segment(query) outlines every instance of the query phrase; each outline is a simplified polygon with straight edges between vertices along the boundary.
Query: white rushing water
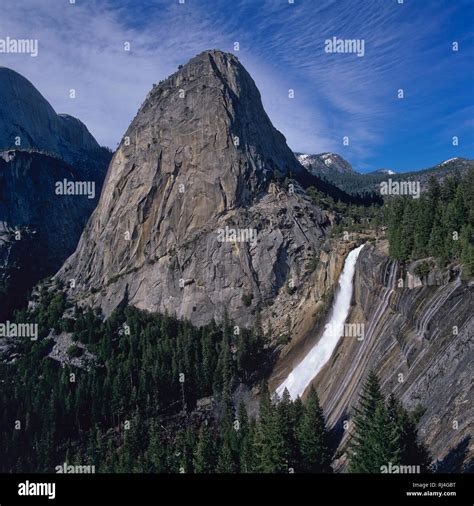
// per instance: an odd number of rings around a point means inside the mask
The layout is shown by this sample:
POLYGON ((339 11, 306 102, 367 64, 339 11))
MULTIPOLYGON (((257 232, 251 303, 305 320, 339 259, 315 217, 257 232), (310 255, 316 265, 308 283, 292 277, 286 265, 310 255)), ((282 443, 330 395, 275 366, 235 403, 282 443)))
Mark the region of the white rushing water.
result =
POLYGON ((291 399, 295 399, 303 394, 305 390, 314 378, 330 358, 342 334, 345 323, 349 313, 351 300, 353 291, 353 280, 355 271, 355 267, 358 256, 364 245, 362 245, 350 252, 347 256, 345 261, 343 270, 340 276, 338 288, 324 332, 319 340, 303 359, 292 371, 279 387, 276 389, 276 393, 281 396, 285 388, 288 389, 291 399))

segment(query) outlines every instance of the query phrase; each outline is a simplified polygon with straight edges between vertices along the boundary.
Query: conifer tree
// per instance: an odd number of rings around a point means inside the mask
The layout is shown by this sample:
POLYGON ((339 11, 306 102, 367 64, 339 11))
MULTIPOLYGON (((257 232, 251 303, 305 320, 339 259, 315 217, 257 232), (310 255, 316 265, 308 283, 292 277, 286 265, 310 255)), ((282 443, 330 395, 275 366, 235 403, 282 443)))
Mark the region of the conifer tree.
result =
POLYGON ((329 447, 328 434, 325 425, 324 415, 319 403, 319 399, 316 390, 311 386, 298 430, 298 438, 301 458, 300 467, 303 472, 326 472, 330 471, 331 456, 329 447))
POLYGON ((464 267, 465 274, 469 276, 474 275, 474 229, 471 225, 467 225, 462 229, 461 238, 461 261, 464 267))
POLYGON ((349 468, 350 472, 359 473, 381 472, 375 460, 377 453, 377 440, 375 422, 375 416, 377 408, 383 404, 384 400, 380 390, 378 379, 374 372, 370 371, 361 393, 358 406, 354 409, 355 415, 353 420, 354 428, 351 444, 351 458, 349 468))
POLYGON ((296 432, 296 428, 300 419, 297 416, 293 402, 291 400, 290 395, 287 389, 285 389, 277 405, 277 411, 279 430, 281 432, 283 440, 283 456, 288 468, 299 469, 299 461, 300 457, 299 452, 299 446, 296 432))
POLYGON ((416 258, 421 258, 428 255, 428 245, 432 228, 433 212, 432 207, 427 199, 422 199, 419 204, 418 212, 416 216, 414 236, 413 255, 416 258))
POLYGON ((392 204, 390 208, 388 233, 389 241, 389 248, 390 256, 395 259, 401 260, 402 256, 402 227, 401 225, 403 221, 404 211, 404 199, 396 199, 392 204))
POLYGON ((273 405, 267 385, 265 382, 262 387, 260 406, 260 416, 258 421, 255 442, 256 471, 264 473, 286 472, 287 468, 287 463, 285 459, 285 444, 282 433, 280 429, 277 411, 273 405))
POLYGON ((417 205, 412 198, 406 198, 404 201, 404 208, 402 220, 401 241, 399 251, 400 251, 399 256, 400 260, 405 261, 410 259, 415 242, 415 238, 416 208, 417 205))
POLYGON ((384 403, 379 403, 376 408, 373 420, 373 429, 369 434, 372 447, 370 452, 373 459, 371 464, 376 472, 381 472, 382 466, 391 464, 398 465, 401 463, 401 437, 399 428, 390 417, 384 403))
POLYGON ((429 242, 429 250, 431 251, 432 255, 436 257, 440 266, 443 267, 446 263, 448 258, 445 247, 446 243, 446 238, 449 233, 443 225, 443 212, 441 208, 437 207, 435 211, 434 219, 429 242))
POLYGON ((430 456, 425 446, 419 441, 416 426, 418 421, 415 415, 407 412, 392 393, 387 400, 387 411, 391 422, 396 428, 400 449, 400 463, 406 465, 419 465, 423 473, 429 471, 430 465, 430 456))
POLYGON ((394 395, 391 395, 386 403, 380 391, 378 380, 375 374, 371 371, 363 387, 358 406, 355 410, 354 423, 355 430, 352 434, 349 471, 356 473, 380 473, 383 466, 396 465, 419 465, 425 472, 428 468, 429 462, 429 456, 423 445, 419 443, 416 428, 416 421, 401 405, 394 395))
POLYGON ((154 420, 152 420, 149 432, 149 444, 146 453, 148 465, 148 472, 159 473, 164 472, 166 467, 166 457, 165 448, 161 440, 159 432, 159 424, 154 420))
POLYGON ((220 450, 216 470, 219 473, 236 473, 236 467, 230 446, 228 442, 224 441, 220 450))
MULTIPOLYGON (((250 473, 254 472, 255 468, 255 444, 256 422, 255 420, 249 420, 247 429, 243 429, 239 452, 240 462, 239 461, 240 472, 245 473, 250 473)), ((239 415, 239 420, 242 420, 241 415, 239 415)), ((246 412, 244 416, 247 416, 246 412)))
POLYGON ((200 429, 194 457, 194 469, 195 473, 210 473, 214 471, 215 465, 215 450, 214 441, 209 429, 205 424, 200 429))

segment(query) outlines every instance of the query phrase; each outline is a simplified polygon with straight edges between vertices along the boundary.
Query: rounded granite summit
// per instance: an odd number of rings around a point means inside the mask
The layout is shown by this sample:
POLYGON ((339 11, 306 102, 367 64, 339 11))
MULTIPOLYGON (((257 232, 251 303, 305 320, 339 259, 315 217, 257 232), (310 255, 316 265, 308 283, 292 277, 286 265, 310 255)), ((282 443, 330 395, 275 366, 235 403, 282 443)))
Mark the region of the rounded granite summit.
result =
POLYGON ((252 78, 235 56, 213 49, 199 54, 151 90, 129 127, 111 162, 99 204, 85 229, 75 254, 69 258, 58 275, 62 279, 76 279, 76 287, 73 296, 93 305, 100 305, 106 316, 124 299, 139 308, 173 314, 198 325, 221 319, 227 308, 239 324, 248 325, 255 319, 255 309, 241 302, 244 294, 256 304, 271 299, 283 289, 290 272, 296 276, 299 265, 305 265, 323 237, 328 217, 299 191, 288 192, 277 182, 292 174, 305 171, 287 145, 285 138, 272 124, 262 105, 260 94, 252 78), (245 241, 221 238, 247 237, 245 241))
POLYGON ((31 149, 45 152, 59 157, 73 165, 79 160, 89 158, 91 154, 100 150, 100 146, 82 122, 73 116, 57 114, 49 103, 30 81, 15 71, 5 67, 0 67, 0 150, 15 149, 31 149))

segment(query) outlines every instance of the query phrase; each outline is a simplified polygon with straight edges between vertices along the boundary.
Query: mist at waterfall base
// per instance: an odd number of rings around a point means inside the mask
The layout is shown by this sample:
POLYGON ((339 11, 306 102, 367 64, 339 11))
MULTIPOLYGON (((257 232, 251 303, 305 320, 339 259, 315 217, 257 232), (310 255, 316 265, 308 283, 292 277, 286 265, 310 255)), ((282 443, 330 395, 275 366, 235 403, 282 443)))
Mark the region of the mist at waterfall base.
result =
POLYGON ((344 263, 344 267, 339 279, 338 289, 333 304, 329 318, 324 331, 320 339, 277 389, 276 392, 281 397, 286 387, 292 399, 302 396, 304 392, 313 379, 319 372, 330 358, 337 345, 342 334, 345 323, 349 313, 353 289, 353 281, 356 263, 358 256, 364 245, 362 245, 349 252, 344 263))

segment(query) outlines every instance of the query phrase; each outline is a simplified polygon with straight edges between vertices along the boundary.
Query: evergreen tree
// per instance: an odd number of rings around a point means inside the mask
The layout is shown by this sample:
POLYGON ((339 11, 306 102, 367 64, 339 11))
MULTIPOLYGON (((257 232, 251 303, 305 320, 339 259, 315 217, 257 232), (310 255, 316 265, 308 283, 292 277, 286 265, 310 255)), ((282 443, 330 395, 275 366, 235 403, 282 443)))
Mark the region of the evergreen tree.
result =
POLYGON ((300 457, 299 452, 299 446, 296 434, 296 430, 299 420, 289 393, 287 389, 285 389, 277 406, 277 411, 279 430, 281 432, 283 440, 283 456, 288 468, 298 469, 300 457))
POLYGON ((370 449, 373 460, 372 465, 376 472, 381 472, 382 466, 391 464, 398 465, 401 463, 401 446, 400 433, 399 429, 390 417, 383 402, 377 405, 373 419, 373 429, 369 434, 371 446, 370 449))
POLYGON ((227 442, 224 442, 219 453, 216 471, 219 473, 236 473, 236 467, 230 446, 227 442))
POLYGON ((251 473, 255 471, 256 467, 255 444, 256 422, 255 420, 251 420, 248 426, 248 430, 246 434, 242 439, 239 453, 240 459, 240 463, 239 467, 241 473, 251 473))
POLYGON ((409 198, 404 199, 404 205, 401 230, 401 242, 399 248, 399 260, 406 261, 410 259, 415 243, 415 235, 416 213, 417 205, 413 198, 407 197, 409 198))
POLYGON ((443 225, 443 210, 439 207, 436 208, 433 222, 433 226, 431 231, 429 243, 429 249, 433 255, 437 258, 441 267, 445 265, 449 257, 446 251, 446 238, 449 233, 443 225))
POLYGON ((148 466, 147 472, 160 473, 164 472, 166 468, 166 450, 161 440, 159 432, 159 424, 154 420, 152 420, 149 432, 149 442, 146 454, 148 466))
POLYGON ((194 457, 194 471, 197 473, 210 473, 214 471, 215 467, 215 448, 213 438, 208 427, 204 425, 200 428, 199 435, 194 457))
POLYGON ((349 471, 356 473, 375 473, 380 472, 380 465, 389 464, 386 462, 379 464, 376 459, 377 455, 377 439, 375 421, 375 415, 378 407, 383 405, 384 400, 380 390, 378 379, 374 372, 370 371, 361 393, 358 407, 354 409, 355 415, 353 421, 355 430, 352 436, 351 449, 351 457, 349 471))
POLYGON ((402 232, 402 225, 404 213, 404 199, 399 199, 397 198, 392 204, 390 208, 388 232, 390 256, 395 259, 400 260, 402 259, 402 239, 403 241, 402 232))
POLYGON ((386 403, 381 393, 376 375, 371 371, 363 387, 358 408, 355 409, 354 424, 355 428, 351 443, 351 451, 349 471, 357 473, 380 473, 383 466, 396 465, 418 465, 425 471, 429 468, 429 456, 423 445, 419 443, 416 428, 416 420, 401 405, 394 395, 391 395, 386 403))
POLYGON ((466 225, 462 230, 460 241, 461 241, 461 261, 464 266, 464 271, 467 276, 474 276, 474 228, 470 225, 466 225))
POLYGON ((413 256, 416 258, 422 258, 428 255, 428 245, 431 233, 433 218, 433 209, 428 199, 422 199, 420 202, 418 211, 416 215, 415 223, 413 251, 413 256))
POLYGON ((311 386, 298 430, 298 439, 300 448, 301 460, 300 466, 303 472, 326 472, 330 471, 331 454, 328 439, 328 434, 325 425, 324 415, 319 403, 319 399, 316 390, 311 386))
POLYGON ((280 427, 276 408, 273 406, 267 384, 265 382, 262 387, 260 406, 260 416, 258 421, 255 439, 255 443, 256 471, 265 473, 287 472, 287 463, 285 457, 285 443, 280 427))
POLYGON ((429 471, 430 465, 430 457, 428 452, 424 445, 419 442, 416 426, 418 421, 416 416, 407 412, 392 393, 387 400, 387 410, 390 421, 395 427, 397 434, 400 449, 399 453, 400 457, 400 463, 404 465, 419 465, 423 473, 429 471))

